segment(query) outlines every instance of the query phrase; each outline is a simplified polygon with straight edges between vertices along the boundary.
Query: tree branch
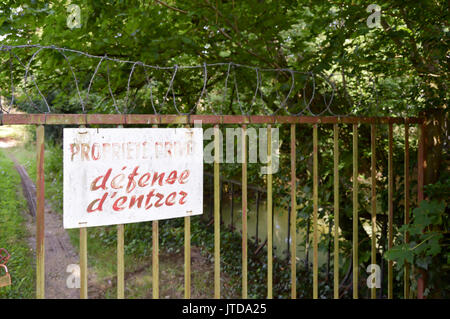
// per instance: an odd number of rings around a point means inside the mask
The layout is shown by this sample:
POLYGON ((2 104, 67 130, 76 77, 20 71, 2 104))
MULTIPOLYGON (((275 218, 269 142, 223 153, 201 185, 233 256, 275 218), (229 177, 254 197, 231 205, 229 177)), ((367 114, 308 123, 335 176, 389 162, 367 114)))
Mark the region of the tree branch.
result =
POLYGON ((164 2, 159 0, 153 0, 157 3, 171 10, 185 14, 189 13, 188 12, 184 10, 171 6, 164 2))

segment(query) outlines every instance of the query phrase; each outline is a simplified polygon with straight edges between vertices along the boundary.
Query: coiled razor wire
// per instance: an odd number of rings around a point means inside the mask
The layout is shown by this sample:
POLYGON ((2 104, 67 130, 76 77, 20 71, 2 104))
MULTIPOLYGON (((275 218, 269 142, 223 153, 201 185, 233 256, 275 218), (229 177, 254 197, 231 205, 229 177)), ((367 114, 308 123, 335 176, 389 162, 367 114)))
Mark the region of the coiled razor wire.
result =
POLYGON ((163 66, 148 65, 140 61, 127 60, 110 57, 106 54, 102 56, 90 54, 82 51, 54 46, 32 45, 0 45, 0 52, 9 52, 10 86, 11 97, 9 106, 0 105, 0 113, 10 113, 15 103, 15 92, 13 66, 15 59, 25 71, 23 86, 23 91, 32 107, 39 112, 52 113, 52 109, 46 97, 39 87, 35 77, 30 71, 32 63, 43 50, 51 50, 62 55, 68 66, 74 82, 82 113, 87 114, 87 108, 90 92, 101 65, 106 63, 106 82, 115 112, 121 114, 133 113, 135 106, 131 107, 130 99, 131 81, 137 67, 143 67, 146 86, 150 91, 150 101, 154 114, 160 114, 159 110, 163 108, 170 99, 169 94, 173 102, 174 111, 179 115, 190 115, 196 112, 202 102, 207 104, 214 115, 223 115, 225 103, 229 97, 232 106, 235 100, 241 114, 246 116, 257 115, 252 113, 259 103, 265 115, 276 115, 284 111, 287 115, 300 116, 306 115, 313 116, 331 115, 336 116, 345 116, 349 114, 336 114, 331 108, 337 86, 331 79, 333 74, 328 76, 309 72, 303 72, 286 68, 262 68, 230 62, 223 62, 190 66, 185 65, 163 66), (180 70, 194 70, 201 69, 203 73, 203 81, 200 94, 194 105, 188 112, 184 112, 177 104, 174 86, 176 77, 180 70), (110 72, 110 63, 130 64, 131 68, 128 77, 125 96, 122 109, 120 109, 111 85, 110 72), (80 89, 80 84, 73 67, 66 53, 71 53, 91 59, 99 60, 88 83, 84 99, 80 89), (222 102, 218 111, 213 105, 208 95, 208 86, 209 74, 208 70, 218 67, 226 67, 224 85, 222 89, 222 102), (269 107, 267 100, 267 93, 264 94, 263 73, 272 73, 276 72, 276 81, 281 73, 289 80, 290 84, 286 94, 280 94, 279 88, 275 85, 276 102, 269 107), (255 89, 246 108, 241 98, 242 94, 239 90, 239 83, 237 76, 238 69, 246 69, 255 71, 256 81, 255 89), (171 72, 169 83, 158 108, 155 103, 154 87, 155 79, 147 74, 150 69, 157 71, 171 72), (315 112, 311 109, 318 91, 318 78, 328 87, 322 95, 323 103, 323 109, 315 112), (27 84, 30 80, 37 91, 46 109, 44 110, 38 107, 29 94, 27 84), (298 112, 291 112, 288 100, 301 91, 302 109, 298 112), (25 64, 14 51, 22 49, 37 49, 25 64), (296 75, 304 76, 304 87, 295 93, 296 75), (229 81, 231 73, 233 83, 230 95, 229 81), (311 96, 307 98, 307 88, 309 84, 311 96))

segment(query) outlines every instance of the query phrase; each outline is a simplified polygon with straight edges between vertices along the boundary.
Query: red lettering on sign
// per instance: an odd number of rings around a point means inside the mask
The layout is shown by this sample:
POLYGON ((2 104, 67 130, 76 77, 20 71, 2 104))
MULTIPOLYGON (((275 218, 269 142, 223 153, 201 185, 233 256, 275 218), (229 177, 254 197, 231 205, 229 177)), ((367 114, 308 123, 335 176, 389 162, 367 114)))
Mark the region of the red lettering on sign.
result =
POLYGON ((95 211, 102 211, 103 209, 103 204, 108 195, 108 192, 107 192, 101 197, 103 198, 96 199, 89 204, 87 208, 87 212, 90 213, 94 212, 95 211), (97 207, 95 209, 94 206, 96 203, 97 205, 97 207))
POLYGON ((130 200, 129 208, 131 209, 135 204, 137 201, 137 208, 141 208, 142 203, 144 199, 144 195, 140 195, 136 200, 136 195, 133 195, 130 200))
POLYGON ((165 203, 167 206, 171 206, 175 204, 175 198, 177 194, 176 192, 173 192, 169 194, 166 199, 165 203))
POLYGON ((122 173, 114 177, 111 182, 111 187, 115 189, 120 189, 124 187, 119 184, 125 179, 125 175, 122 173), (118 178, 120 178, 120 181, 117 181, 118 178))
POLYGON ((163 180, 165 173, 158 174, 156 171, 153 176, 152 185, 153 186, 158 178, 159 180, 158 184, 161 186, 163 186, 163 180))
POLYGON ((93 160, 98 160, 100 157, 100 147, 98 143, 94 143, 92 146, 91 151, 91 156, 93 160))
POLYGON ((146 173, 144 174, 140 177, 140 178, 138 182, 138 185, 141 187, 145 187, 149 184, 147 183, 150 178, 150 173, 146 173))
POLYGON ((81 157, 82 161, 84 160, 89 161, 89 152, 90 148, 89 144, 83 143, 81 145, 81 157))
POLYGON ((173 170, 169 175, 166 180, 166 183, 170 184, 174 184, 176 182, 177 176, 177 171, 175 170, 173 170))
POLYGON ((137 171, 139 167, 140 166, 136 166, 133 170, 133 171, 128 177, 129 180, 127 185, 126 192, 129 193, 136 187, 136 182, 134 180, 134 176, 135 178, 138 174, 137 171))
POLYGON ((182 205, 186 203, 185 199, 188 194, 186 192, 182 191, 180 191, 179 194, 183 196, 182 197, 179 202, 180 205, 182 205))
POLYGON ((152 204, 150 202, 151 199, 154 195, 154 190, 152 189, 147 195, 146 204, 145 209, 148 209, 152 207, 152 204))
POLYGON ((171 142, 165 142, 165 152, 170 156, 172 156, 172 147, 173 147, 171 142))
POLYGON ((164 199, 164 195, 159 193, 156 193, 156 197, 160 198, 156 201, 155 206, 156 207, 161 207, 163 204, 162 200, 164 199))
POLYGON ((71 157, 71 161, 73 161, 75 155, 79 153, 80 149, 79 145, 74 143, 70 144, 71 157))
POLYGON ((180 184, 185 184, 190 174, 190 171, 186 169, 187 170, 185 170, 180 174, 179 181, 180 184))
POLYGON ((103 190, 107 190, 106 183, 112 171, 112 170, 110 167, 105 175, 100 176, 94 179, 92 183, 91 184, 91 189, 92 191, 96 191, 97 189, 102 188, 103 190), (103 178, 103 181, 100 186, 97 186, 97 182, 103 178))
POLYGON ((121 210, 125 209, 125 206, 121 206, 127 201, 127 197, 125 196, 121 196, 114 202, 113 206, 113 210, 117 211, 121 211, 121 210))

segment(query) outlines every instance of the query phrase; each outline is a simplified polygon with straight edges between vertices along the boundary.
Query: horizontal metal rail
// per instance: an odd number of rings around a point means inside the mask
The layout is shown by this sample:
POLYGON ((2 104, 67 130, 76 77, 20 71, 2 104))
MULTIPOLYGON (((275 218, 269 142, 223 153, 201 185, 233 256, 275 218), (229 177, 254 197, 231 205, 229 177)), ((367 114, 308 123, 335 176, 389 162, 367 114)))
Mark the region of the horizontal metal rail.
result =
POLYGON ((2 119, 2 125, 20 125, 33 124, 40 125, 44 124, 51 125, 80 125, 87 124, 110 125, 141 124, 195 124, 196 121, 200 121, 204 124, 278 124, 286 123, 297 124, 336 124, 340 123, 349 124, 403 124, 407 123, 416 124, 422 124, 424 119, 415 117, 406 118, 398 117, 364 117, 348 116, 344 117, 332 116, 317 117, 307 116, 271 116, 255 115, 251 116, 233 115, 192 115, 188 116, 168 115, 128 114, 3 114, 2 119))

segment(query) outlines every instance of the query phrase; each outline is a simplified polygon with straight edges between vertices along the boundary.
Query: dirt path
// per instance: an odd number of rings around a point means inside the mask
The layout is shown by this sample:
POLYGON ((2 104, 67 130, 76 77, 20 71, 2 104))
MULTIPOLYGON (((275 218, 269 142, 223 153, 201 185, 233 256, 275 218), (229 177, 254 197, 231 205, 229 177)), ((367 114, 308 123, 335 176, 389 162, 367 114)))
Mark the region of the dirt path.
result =
MULTIPOLYGON (((79 258, 70 242, 69 236, 63 227, 62 216, 51 209, 50 205, 46 201, 45 208, 45 297, 49 299, 72 299, 79 298, 79 289, 75 288, 68 288, 66 281, 70 274, 66 270, 68 265, 73 264, 78 264, 79 258)), ((30 234, 34 234, 36 230, 35 218, 36 202, 36 188, 23 166, 18 163, 14 157, 10 155, 15 164, 15 168, 19 173, 21 177, 24 196, 27 200, 30 213, 27 217, 27 227, 30 234)), ((29 245, 35 252, 36 244, 36 237, 32 235, 29 239, 29 245)))

